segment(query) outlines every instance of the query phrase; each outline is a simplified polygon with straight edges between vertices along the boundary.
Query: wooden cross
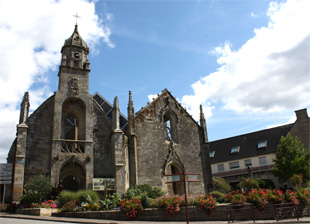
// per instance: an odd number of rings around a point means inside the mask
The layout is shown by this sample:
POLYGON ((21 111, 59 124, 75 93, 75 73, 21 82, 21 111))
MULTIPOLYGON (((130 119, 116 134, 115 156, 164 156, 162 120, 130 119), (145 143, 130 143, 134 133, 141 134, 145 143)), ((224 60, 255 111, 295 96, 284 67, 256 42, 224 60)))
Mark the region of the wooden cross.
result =
POLYGON ((76 25, 77 23, 77 19, 80 18, 81 18, 78 14, 77 12, 75 16, 74 14, 73 17, 76 17, 76 25))

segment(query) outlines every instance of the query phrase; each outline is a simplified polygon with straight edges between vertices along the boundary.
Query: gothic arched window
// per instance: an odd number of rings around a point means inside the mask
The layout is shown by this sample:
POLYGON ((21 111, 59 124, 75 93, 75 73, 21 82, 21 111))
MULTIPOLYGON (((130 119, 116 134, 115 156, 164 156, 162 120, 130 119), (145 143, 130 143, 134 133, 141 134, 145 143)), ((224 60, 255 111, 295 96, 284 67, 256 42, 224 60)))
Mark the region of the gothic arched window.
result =
POLYGON ((176 143, 178 142, 177 129, 177 117, 173 111, 166 111, 163 116, 164 125, 165 129, 166 135, 167 140, 171 141, 171 140, 176 143))
POLYGON ((61 139, 72 140, 85 140, 86 136, 86 116, 85 103, 81 100, 77 98, 69 98, 63 103, 62 110, 62 120, 61 139))

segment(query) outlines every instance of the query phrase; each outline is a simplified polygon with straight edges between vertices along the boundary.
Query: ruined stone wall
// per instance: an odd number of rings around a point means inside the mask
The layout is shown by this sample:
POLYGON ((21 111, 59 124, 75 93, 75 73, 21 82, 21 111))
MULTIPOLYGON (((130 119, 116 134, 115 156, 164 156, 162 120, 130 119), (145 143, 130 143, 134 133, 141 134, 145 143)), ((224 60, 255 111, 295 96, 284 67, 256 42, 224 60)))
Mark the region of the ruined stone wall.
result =
POLYGON ((196 173, 200 173, 200 183, 190 183, 190 193, 201 194, 199 193, 204 193, 204 189, 202 169, 200 153, 201 149, 199 129, 198 125, 184 109, 166 89, 159 97, 145 107, 145 108, 138 112, 135 118, 136 126, 137 143, 138 163, 138 183, 141 184, 147 183, 155 186, 159 186, 166 190, 168 185, 164 184, 166 180, 163 176, 167 159, 169 156, 169 147, 170 141, 168 141, 163 117, 167 110, 177 118, 175 142, 174 145, 175 151, 185 168, 187 172, 196 173))
POLYGON ((27 140, 25 162, 25 183, 32 175, 45 174, 50 174, 51 156, 52 134, 53 128, 53 116, 54 98, 53 96, 48 99, 27 119, 26 123, 28 126, 27 140))
POLYGON ((103 110, 94 102, 94 111, 93 116, 94 132, 93 137, 94 143, 94 178, 109 177, 114 177, 115 175, 113 160, 113 153, 111 147, 111 140, 110 140, 112 132, 112 121, 107 116, 103 110))

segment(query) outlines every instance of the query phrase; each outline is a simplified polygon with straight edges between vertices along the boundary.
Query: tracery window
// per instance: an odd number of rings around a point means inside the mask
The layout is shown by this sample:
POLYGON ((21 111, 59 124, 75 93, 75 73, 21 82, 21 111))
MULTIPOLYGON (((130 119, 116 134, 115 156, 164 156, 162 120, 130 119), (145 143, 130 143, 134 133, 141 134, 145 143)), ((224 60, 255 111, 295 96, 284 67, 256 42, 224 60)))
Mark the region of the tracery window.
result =
POLYGON ((168 141, 172 141, 176 143, 178 142, 177 129, 177 118, 174 112, 172 111, 166 111, 163 117, 165 130, 166 134, 166 138, 168 141))

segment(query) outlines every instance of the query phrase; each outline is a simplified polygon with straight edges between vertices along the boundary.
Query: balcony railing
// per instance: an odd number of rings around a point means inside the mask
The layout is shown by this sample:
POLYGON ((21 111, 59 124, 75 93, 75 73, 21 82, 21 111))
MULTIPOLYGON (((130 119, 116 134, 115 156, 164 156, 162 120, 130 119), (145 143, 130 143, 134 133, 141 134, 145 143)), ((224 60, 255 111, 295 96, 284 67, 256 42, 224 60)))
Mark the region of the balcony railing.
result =
POLYGON ((61 140, 61 153, 85 153, 85 146, 86 142, 85 141, 73 140, 61 140))

